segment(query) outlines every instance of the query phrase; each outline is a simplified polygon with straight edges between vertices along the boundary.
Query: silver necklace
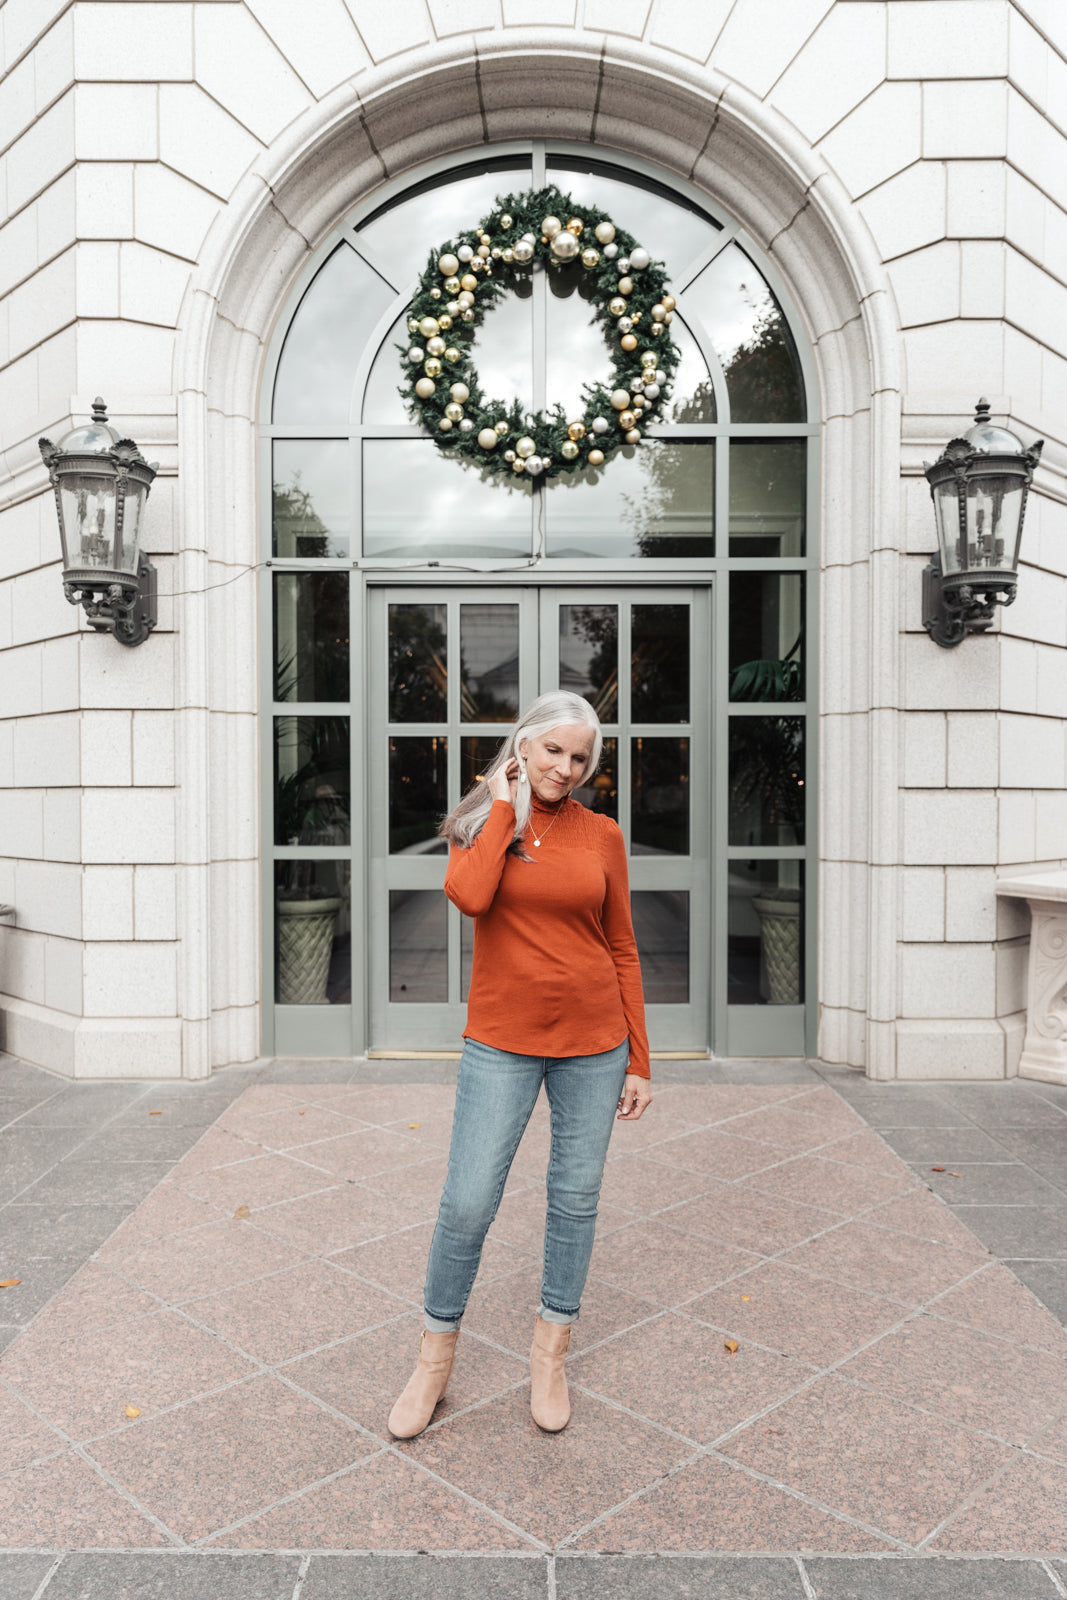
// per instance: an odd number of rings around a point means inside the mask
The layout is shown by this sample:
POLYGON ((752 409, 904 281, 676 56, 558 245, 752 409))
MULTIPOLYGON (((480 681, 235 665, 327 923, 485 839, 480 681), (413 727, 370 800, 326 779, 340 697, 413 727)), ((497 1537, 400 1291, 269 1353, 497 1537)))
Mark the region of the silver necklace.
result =
POLYGON ((531 831, 534 835, 534 847, 539 848, 566 803, 566 796, 553 815, 551 820, 542 835, 538 836, 533 822, 533 812, 532 808, 529 826, 531 831))

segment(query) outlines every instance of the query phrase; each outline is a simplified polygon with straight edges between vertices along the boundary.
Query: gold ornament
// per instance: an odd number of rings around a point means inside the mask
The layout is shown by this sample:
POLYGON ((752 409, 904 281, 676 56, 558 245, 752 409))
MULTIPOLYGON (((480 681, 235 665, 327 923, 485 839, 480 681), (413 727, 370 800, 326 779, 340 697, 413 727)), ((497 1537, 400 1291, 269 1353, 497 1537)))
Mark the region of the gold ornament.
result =
POLYGON ((626 410, 630 404, 630 395, 628 391, 623 389, 619 389, 613 391, 610 398, 612 407, 616 410, 621 412, 626 410))
POLYGON ((525 467, 525 463, 523 459, 517 458, 511 462, 512 471, 516 473, 520 473, 524 471, 525 467))
POLYGON ((640 359, 641 366, 644 368, 655 368, 657 365, 657 358, 654 352, 647 350, 642 352, 640 359))
POLYGON ((516 457, 514 451, 509 449, 504 452, 504 460, 509 463, 515 462, 516 457))
POLYGON ((425 400, 433 396, 435 392, 435 385, 432 379, 428 377, 423 377, 417 380, 415 387, 415 392, 419 398, 425 400))
POLYGON ((553 215, 549 215, 543 219, 541 226, 541 231, 543 236, 547 240, 552 238, 561 231, 562 225, 559 219, 553 215))
POLYGON ((611 243, 615 237, 615 227, 609 222, 603 221, 596 226, 595 231, 595 235, 598 241, 603 245, 611 243))
POLYGON ((496 434, 500 437, 506 436, 510 431, 509 424, 504 420, 499 420, 494 426, 496 434))
POLYGON ((573 460, 577 458, 579 453, 578 445, 569 439, 562 444, 561 453, 565 460, 573 460))
POLYGON ((513 224, 513 218, 511 214, 504 212, 500 218, 500 227, 505 230, 510 229, 513 224))
POLYGON ((490 245, 486 243, 482 243, 478 248, 477 255, 484 259, 489 257, 491 253, 491 249, 490 245))
POLYGON ((461 320, 466 323, 472 323, 475 319, 474 311, 470 309, 464 309, 461 313, 461 320))
POLYGON ((460 283, 461 289, 466 293, 473 295, 479 285, 476 277, 473 272, 468 272, 461 278, 460 283))
POLYGON ((584 231, 584 222, 581 218, 573 217, 566 223, 566 230, 579 239, 584 231))
POLYGON ((436 300, 440 299, 442 295, 442 291, 439 287, 435 286, 430 289, 429 293, 430 297, 436 300))
POLYGON ((469 397, 470 392, 468 387, 465 383, 457 382, 450 385, 450 393, 453 401, 463 404, 469 397))
POLYGON ((444 415, 454 423, 458 423, 463 418, 463 409, 461 405, 453 401, 446 405, 444 415))
POLYGON ((665 331, 664 324, 660 323, 654 323, 649 330, 649 332, 652 337, 659 337, 665 331))
POLYGON ((419 320, 412 317, 407 320, 407 328, 409 332, 414 334, 420 330, 419 320))
POLYGON ((447 416, 440 418, 438 425, 439 431, 446 432, 450 432, 453 427, 453 422, 447 416))
POLYGON ((464 290, 458 295, 457 306, 460 311, 467 309, 473 305, 474 301, 474 296, 473 291, 464 290))
POLYGON ((503 253, 500 247, 494 246, 491 251, 491 258, 494 260, 499 260, 502 256, 503 253))
POLYGON ((634 428, 637 418, 633 411, 628 409, 620 413, 618 420, 620 426, 624 431, 628 431, 634 428))
POLYGON ((633 291, 633 279, 625 275, 619 281, 617 285, 618 293, 623 296, 629 296, 633 291))
POLYGON ((674 310, 676 305, 675 297, 671 295, 663 295, 662 301, 665 311, 669 312, 674 310))
POLYGON ((459 271, 459 261, 457 256, 451 253, 445 253, 438 259, 438 269, 446 279, 451 277, 459 271))
POLYGON ((439 324, 436 318, 429 316, 425 316, 418 324, 418 330, 424 338, 428 339, 438 334, 439 330, 439 324))
POLYGON ((511 263, 514 259, 514 252, 511 247, 506 247, 502 252, 502 258, 505 263, 511 263))
POLYGON ((651 309, 651 316, 655 322, 659 322, 663 321, 666 315, 666 308, 661 304, 656 304, 651 309))
POLYGON ((592 248, 588 248, 582 251, 581 260, 583 267, 590 270, 596 267, 599 263, 600 256, 598 251, 592 248))
POLYGON ((640 431, 636 426, 627 432, 626 437, 626 442, 632 445, 637 444, 640 440, 642 436, 640 431))
POLYGON ((628 352, 633 351, 636 347, 638 342, 636 336, 631 333, 624 334, 620 341, 622 348, 628 352))
POLYGON ((608 307, 608 311, 612 317, 618 317, 624 315, 627 309, 627 301, 617 295, 610 300, 608 307))
POLYGON ((439 325, 442 331, 447 331, 452 325, 452 317, 447 313, 443 313, 438 319, 439 325))
POLYGON ((450 295, 454 295, 459 292, 460 284, 459 276, 451 275, 445 281, 443 286, 446 292, 450 295))
POLYGON ((589 464, 593 466, 598 466, 602 464, 604 460, 604 453, 598 448, 594 448, 589 451, 588 460, 589 464))
POLYGON ((534 440, 528 436, 523 436, 518 439, 516 443, 516 451, 518 455, 523 458, 533 455, 536 451, 536 445, 534 440))
POLYGON ((430 357, 424 364, 424 371, 427 377, 431 379, 437 378, 442 373, 442 363, 437 357, 430 357))
POLYGON ((456 347, 448 347, 444 353, 444 360, 450 364, 454 364, 461 360, 461 353, 456 347))
POLYGON ((585 435, 585 425, 580 421, 576 421, 569 424, 567 430, 569 439, 573 441, 581 440, 585 435))
POLYGON ((673 320, 674 313, 672 311, 668 311, 665 315, 664 320, 665 324, 670 324, 673 320))

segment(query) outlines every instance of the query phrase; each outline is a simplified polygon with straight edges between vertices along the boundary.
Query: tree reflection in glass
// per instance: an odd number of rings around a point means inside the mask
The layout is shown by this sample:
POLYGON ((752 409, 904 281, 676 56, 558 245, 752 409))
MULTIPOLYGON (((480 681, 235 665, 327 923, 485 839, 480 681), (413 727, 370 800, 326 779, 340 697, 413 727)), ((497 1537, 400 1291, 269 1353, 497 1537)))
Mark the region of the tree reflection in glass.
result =
POLYGON ((447 672, 446 631, 447 609, 444 604, 390 604, 389 611, 388 666, 389 672, 389 720, 395 722, 443 722, 447 715, 447 672))
POLYGON ((561 605, 559 612, 559 687, 582 696, 593 705, 601 722, 612 723, 618 720, 618 606, 609 604, 561 605))
POLYGON ((389 853, 446 853, 446 842, 436 838, 439 822, 447 810, 447 739, 435 736, 397 737, 389 738, 389 853))
POLYGON ((514 720, 518 712, 519 682, 519 606, 515 604, 463 604, 460 609, 461 671, 460 697, 462 722, 494 722, 514 720))
POLYGON ((632 643, 631 658, 632 720, 636 722, 686 722, 689 716, 689 606, 684 604, 635 604, 632 609, 632 643))
POLYGON ((733 422, 796 422, 805 420, 804 388, 795 346, 779 304, 759 270, 737 244, 730 244, 717 255, 686 292, 686 307, 699 318, 723 366, 733 422))

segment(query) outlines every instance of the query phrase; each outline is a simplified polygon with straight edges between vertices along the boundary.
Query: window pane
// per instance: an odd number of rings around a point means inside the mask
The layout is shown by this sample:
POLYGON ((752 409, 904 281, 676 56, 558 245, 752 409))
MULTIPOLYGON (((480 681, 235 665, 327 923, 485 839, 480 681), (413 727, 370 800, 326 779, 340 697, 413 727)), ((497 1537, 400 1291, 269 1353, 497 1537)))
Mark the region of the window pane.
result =
POLYGON ((687 1004, 689 999, 689 894, 686 890, 632 891, 631 906, 635 937, 640 959, 644 997, 647 1004, 687 1004))
POLYGON ((632 721, 637 722, 686 722, 689 716, 689 606, 684 604, 635 604, 632 608, 631 680, 632 684, 632 721))
POLYGON ((362 415, 364 422, 383 424, 406 424, 412 421, 402 398, 399 387, 402 381, 406 364, 398 349, 399 344, 409 349, 416 341, 407 330, 406 310, 392 325, 375 358, 364 393, 362 415))
POLYGON ((559 403, 570 421, 583 416, 586 406, 582 388, 599 375, 606 383, 610 369, 610 359, 603 333, 595 323, 590 305, 595 286, 592 276, 576 262, 548 274, 546 378, 546 397, 548 409, 559 403))
POLYGON ((713 260, 685 293, 686 312, 695 312, 722 363, 734 422, 793 422, 805 420, 803 385, 793 339, 778 303, 759 270, 736 244, 730 244, 713 260))
POLYGON ((389 896, 390 1001, 394 1003, 443 1003, 447 1001, 447 901, 440 890, 391 890, 389 896))
POLYGON ((587 808, 618 821, 618 762, 616 738, 604 738, 600 766, 590 782, 572 792, 573 798, 587 808))
POLYGON ((470 347, 470 357, 486 400, 486 409, 493 418, 505 416, 515 398, 527 410, 533 409, 533 330, 531 277, 523 273, 508 293, 495 299, 491 310, 477 331, 470 347))
POLYGON ((430 854, 447 854, 447 841, 437 838, 437 830, 447 810, 447 739, 434 736, 414 736, 389 738, 389 853, 430 854))
POLYGON ((347 244, 343 244, 327 259, 306 292, 287 333, 275 381, 273 419, 284 424, 341 425, 348 423, 355 372, 366 343, 395 293, 347 244))
POLYGON ((351 932, 350 863, 345 860, 276 861, 275 865, 275 1000, 280 1005, 351 1004, 351 932))
POLYGON ((281 701, 349 701, 349 654, 348 575, 342 572, 274 574, 273 581, 275 668, 274 699, 281 701))
POLYGON ((349 723, 348 716, 279 716, 274 719, 275 843, 281 845, 320 845, 349 843, 350 788, 349 723))
POLYGON ((632 855, 668 854, 689 854, 689 739, 678 739, 638 737, 632 739, 632 809, 631 813, 632 855))
POLYGON ((499 734, 480 736, 466 736, 461 739, 461 756, 460 793, 465 793, 485 773, 501 746, 502 739, 499 734))
POLYGON ((800 1004, 804 985, 803 863, 792 861, 730 862, 728 885, 728 1003, 732 1005, 800 1004))
POLYGON ((412 603, 389 605, 389 700, 388 715, 391 722, 443 722, 447 717, 447 608, 445 604, 412 603))
POLYGON ((461 608, 461 720, 465 722, 490 722, 513 721, 518 715, 519 679, 519 606, 515 604, 463 604, 461 608))
POLYGON ((361 225, 357 238, 368 241, 377 262, 390 272, 398 289, 410 284, 425 261, 428 250, 455 238, 458 232, 470 232, 493 207, 495 197, 530 188, 530 167, 518 157, 487 161, 432 180, 406 191, 403 198, 378 212, 361 225))
POLYGON ((558 557, 677 557, 694 559, 714 554, 714 445, 709 441, 670 442, 646 438, 639 447, 622 447, 601 470, 589 469, 549 481, 544 490, 548 554, 558 557))
POLYGON ((663 420, 687 423, 714 422, 716 418, 716 407, 711 378, 705 359, 692 335, 676 313, 670 331, 681 358, 674 375, 667 415, 663 420))
POLYGON ((426 556, 437 559, 496 556, 512 557, 529 555, 531 544, 531 480, 483 481, 475 464, 465 466, 443 455, 430 439, 365 440, 363 447, 364 553, 370 555, 426 556))
POLYGON ((750 439, 730 442, 730 523, 729 554, 744 556, 799 556, 805 552, 806 463, 807 447, 805 440, 772 440, 750 439))
POLYGON ((548 179, 577 201, 606 212, 617 226, 626 229, 655 259, 665 262, 669 272, 677 274, 708 246, 721 226, 695 205, 638 173, 621 173, 588 157, 551 157, 547 167, 548 179))
POLYGON ((350 451, 345 440, 274 441, 273 448, 273 554, 291 558, 347 557, 350 553, 350 451))
POLYGON ((729 844, 736 845, 769 846, 802 844, 804 840, 804 718, 764 716, 734 716, 730 724, 729 767, 729 844))
POLYGON ((801 574, 757 572, 734 572, 730 579, 729 663, 731 699, 737 701, 801 701, 805 696, 803 638, 804 616, 804 580, 801 574))
POLYGON ((594 707, 602 723, 612 723, 618 719, 618 606, 592 604, 588 605, 561 605, 559 609, 559 688, 585 697, 594 707))

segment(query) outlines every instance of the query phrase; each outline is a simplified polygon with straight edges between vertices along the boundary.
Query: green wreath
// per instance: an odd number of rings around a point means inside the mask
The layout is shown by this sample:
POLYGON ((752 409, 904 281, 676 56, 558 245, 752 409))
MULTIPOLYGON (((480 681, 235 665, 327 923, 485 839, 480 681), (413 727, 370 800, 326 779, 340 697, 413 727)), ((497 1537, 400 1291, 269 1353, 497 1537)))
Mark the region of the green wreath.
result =
POLYGON ((492 212, 468 233, 459 233, 432 252, 410 307, 406 329, 419 342, 399 346, 408 378, 400 391, 414 416, 432 433, 441 450, 474 462, 498 476, 550 477, 602 465, 611 451, 640 442, 643 425, 662 409, 680 356, 668 329, 675 309, 663 266, 598 208, 581 206, 554 186, 498 199, 492 212), (593 279, 592 308, 611 355, 611 380, 584 385, 582 415, 568 418, 560 405, 533 414, 525 413, 516 399, 509 403, 485 397, 470 355, 475 334, 498 298, 529 273, 534 258, 543 260, 550 272, 583 271, 593 279))

